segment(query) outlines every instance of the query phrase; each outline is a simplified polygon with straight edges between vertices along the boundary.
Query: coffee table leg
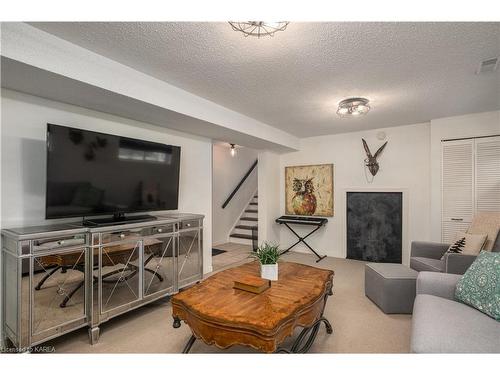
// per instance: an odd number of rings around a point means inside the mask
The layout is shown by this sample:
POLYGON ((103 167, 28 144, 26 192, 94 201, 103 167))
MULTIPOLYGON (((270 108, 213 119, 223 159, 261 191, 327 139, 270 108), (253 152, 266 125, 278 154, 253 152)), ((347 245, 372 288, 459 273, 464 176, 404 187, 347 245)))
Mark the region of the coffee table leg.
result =
POLYGON ((192 334, 185 346, 182 352, 184 354, 190 353, 189 352, 192 346, 196 340, 196 337, 193 335, 192 334))
POLYGON ((323 317, 318 320, 319 323, 317 324, 320 324, 320 322, 324 322, 326 328, 327 334, 331 334, 333 333, 333 329, 330 323, 326 318, 323 317))
POLYGON ((332 334, 333 330, 331 324, 326 318, 322 317, 315 321, 315 322, 312 326, 304 328, 299 335, 292 345, 290 349, 283 348, 281 347, 276 350, 275 353, 288 353, 286 354, 295 353, 307 353, 312 345, 317 335, 319 329, 322 322, 325 324, 326 330, 328 334, 332 334), (306 339, 305 343, 303 344, 304 339, 306 339))
POLYGON ((173 317, 174 321, 173 324, 173 328, 179 328, 181 325, 181 320, 177 317, 173 317))

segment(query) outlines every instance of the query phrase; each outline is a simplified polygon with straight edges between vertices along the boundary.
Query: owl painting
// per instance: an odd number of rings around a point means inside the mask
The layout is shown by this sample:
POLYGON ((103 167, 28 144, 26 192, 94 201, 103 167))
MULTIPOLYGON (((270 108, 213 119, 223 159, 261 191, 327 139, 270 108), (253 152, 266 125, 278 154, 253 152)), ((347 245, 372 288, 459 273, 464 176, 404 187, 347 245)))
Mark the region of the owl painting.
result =
POLYGON ((285 176, 286 214, 306 216, 333 216, 333 164, 325 164, 323 165, 300 166, 288 167, 285 168, 285 176))

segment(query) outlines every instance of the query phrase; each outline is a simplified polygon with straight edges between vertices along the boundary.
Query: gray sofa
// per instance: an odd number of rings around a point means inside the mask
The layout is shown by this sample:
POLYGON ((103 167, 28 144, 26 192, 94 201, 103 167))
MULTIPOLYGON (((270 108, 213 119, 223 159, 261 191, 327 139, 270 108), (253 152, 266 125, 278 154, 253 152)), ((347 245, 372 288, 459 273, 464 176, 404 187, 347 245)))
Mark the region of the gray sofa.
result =
MULTIPOLYGON (((411 242, 410 267, 411 268, 417 271, 421 271, 442 272, 463 275, 476 258, 476 256, 451 253, 449 254, 445 254, 450 245, 441 243, 416 241, 411 242)), ((500 235, 497 237, 492 250, 494 252, 500 252, 500 235)))
POLYGON ((460 275, 431 272, 420 272, 417 279, 416 290, 417 295, 415 301, 413 310, 411 340, 411 351, 415 353, 500 353, 500 323, 487 315, 469 306, 454 300, 455 287, 460 275))

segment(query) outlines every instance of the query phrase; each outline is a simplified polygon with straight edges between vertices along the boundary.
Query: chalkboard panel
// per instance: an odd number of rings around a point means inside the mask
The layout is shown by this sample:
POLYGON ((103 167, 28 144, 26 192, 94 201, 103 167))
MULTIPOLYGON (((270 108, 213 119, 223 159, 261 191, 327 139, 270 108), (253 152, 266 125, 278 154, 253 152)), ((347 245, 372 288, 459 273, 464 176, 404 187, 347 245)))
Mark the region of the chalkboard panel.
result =
POLYGON ((402 192, 347 192, 347 258, 374 262, 395 263, 401 263, 402 259, 402 192))

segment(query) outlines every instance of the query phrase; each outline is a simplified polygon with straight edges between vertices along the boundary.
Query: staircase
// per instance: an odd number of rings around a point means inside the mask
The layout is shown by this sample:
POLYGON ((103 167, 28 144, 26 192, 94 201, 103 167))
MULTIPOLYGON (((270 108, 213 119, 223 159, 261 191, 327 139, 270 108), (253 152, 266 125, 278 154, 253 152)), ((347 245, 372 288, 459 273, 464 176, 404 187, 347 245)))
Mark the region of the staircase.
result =
POLYGON ((258 227, 258 196, 256 193, 245 209, 232 231, 230 235, 230 242, 252 245, 252 240, 257 240, 257 235, 256 230, 258 227), (255 237, 253 237, 253 233, 255 233, 255 237))

